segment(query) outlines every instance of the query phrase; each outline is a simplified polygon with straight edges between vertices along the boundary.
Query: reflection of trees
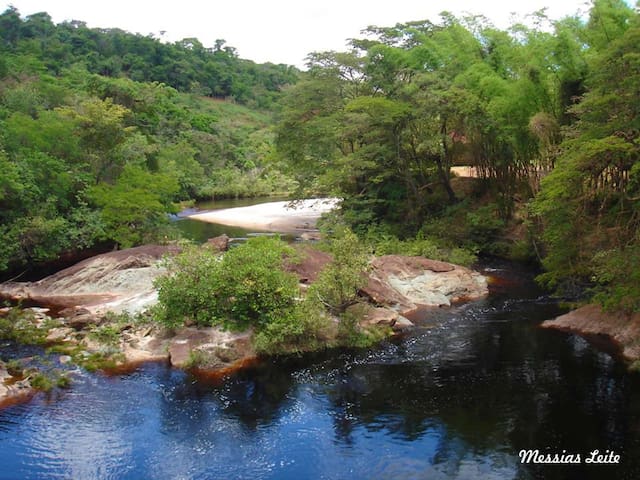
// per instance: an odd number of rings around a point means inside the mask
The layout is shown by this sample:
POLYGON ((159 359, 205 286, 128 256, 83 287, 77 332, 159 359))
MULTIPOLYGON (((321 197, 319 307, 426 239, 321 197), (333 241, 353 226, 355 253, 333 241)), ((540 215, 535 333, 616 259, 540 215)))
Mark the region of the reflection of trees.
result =
POLYGON ((284 365, 265 365, 240 372, 221 386, 213 391, 214 396, 226 413, 241 421, 243 425, 251 430, 255 430, 262 424, 270 424, 279 414, 290 395, 294 380, 289 369, 284 365))
MULTIPOLYGON (((433 439, 430 461, 440 471, 460 472, 468 461, 480 464, 486 459, 499 467, 503 462, 507 470, 521 468, 520 474, 547 477, 550 467, 522 467, 511 463, 519 450, 533 448, 588 452, 596 448, 626 452, 627 462, 640 462, 631 453, 637 453, 640 434, 636 422, 640 415, 640 387, 603 354, 596 353, 576 338, 562 333, 537 329, 538 320, 555 315, 552 307, 524 302, 510 304, 506 312, 492 304, 482 304, 476 309, 461 309, 443 324, 372 352, 333 352, 271 362, 239 373, 218 385, 195 381, 184 374, 181 381, 161 378, 159 382, 176 385, 162 403, 169 423, 189 432, 224 421, 240 426, 248 436, 284 417, 289 406, 307 392, 320 402, 321 414, 331 415, 335 441, 348 447, 359 447, 364 435, 380 439, 384 436, 399 444, 433 439)), ((168 371, 163 374, 171 377, 178 374, 168 371)))
MULTIPOLYGON (((515 455, 522 448, 550 448, 587 453, 595 448, 623 450, 631 438, 638 438, 638 432, 632 433, 627 415, 638 418, 640 409, 635 409, 627 397, 631 384, 615 365, 603 366, 603 355, 586 348, 580 352, 572 351, 567 344, 575 340, 565 334, 538 330, 538 320, 556 315, 557 307, 526 303, 509 305, 509 312, 483 312, 480 318, 460 321, 428 331, 401 346, 392 362, 408 359, 407 363, 388 363, 357 359, 345 367, 339 367, 334 383, 328 390, 334 417, 334 432, 338 441, 349 444, 354 442, 354 432, 360 428, 370 432, 383 431, 402 441, 413 441, 428 433, 436 433, 439 438, 435 462, 457 458, 464 461, 465 451, 484 452, 502 451, 515 455)), ((640 391, 635 391, 635 398, 640 397, 640 391)))
POLYGON ((164 391, 161 397, 160 406, 163 423, 168 426, 179 426, 181 431, 190 430, 196 431, 213 422, 220 416, 220 411, 233 418, 238 420, 247 428, 254 430, 261 424, 269 424, 277 415, 289 395, 293 382, 293 378, 289 369, 270 365, 263 365, 241 371, 222 382, 193 377, 180 372, 168 370, 161 375, 160 383, 174 385, 169 391, 164 391), (181 381, 176 381, 175 375, 182 375, 181 381))

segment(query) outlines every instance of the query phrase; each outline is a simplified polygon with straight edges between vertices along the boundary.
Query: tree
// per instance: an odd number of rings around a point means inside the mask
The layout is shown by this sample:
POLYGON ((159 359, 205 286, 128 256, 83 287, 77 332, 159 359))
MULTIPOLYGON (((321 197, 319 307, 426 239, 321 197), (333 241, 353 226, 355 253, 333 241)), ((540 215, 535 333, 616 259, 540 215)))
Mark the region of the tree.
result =
POLYGON ((125 125, 125 118, 130 114, 129 110, 119 105, 114 104, 111 100, 101 100, 94 98, 81 101, 76 107, 65 106, 57 109, 60 114, 72 120, 75 126, 75 133, 78 137, 84 152, 85 160, 89 167, 95 183, 99 184, 103 180, 112 181, 117 177, 123 165, 122 158, 119 154, 118 149, 125 141, 132 129, 125 125))
POLYGON ((124 248, 150 241, 158 238, 158 228, 168 223, 168 213, 175 213, 176 209, 172 202, 179 189, 176 179, 167 175, 149 172, 137 166, 126 165, 114 185, 102 182, 89 190, 88 195, 92 202, 101 209, 101 213, 105 227, 106 236, 124 248))
POLYGON ((543 262, 547 272, 541 276, 542 281, 552 285, 578 281, 595 284, 598 297, 607 306, 640 311, 640 291, 635 273, 640 227, 640 110, 635 99, 640 91, 640 56, 637 47, 640 43, 640 20, 636 14, 628 28, 610 43, 608 47, 591 58, 591 74, 587 79, 587 92, 579 103, 570 109, 578 120, 569 131, 553 171, 542 182, 542 189, 534 203, 534 209, 544 222, 543 237, 547 246, 547 254, 543 262))

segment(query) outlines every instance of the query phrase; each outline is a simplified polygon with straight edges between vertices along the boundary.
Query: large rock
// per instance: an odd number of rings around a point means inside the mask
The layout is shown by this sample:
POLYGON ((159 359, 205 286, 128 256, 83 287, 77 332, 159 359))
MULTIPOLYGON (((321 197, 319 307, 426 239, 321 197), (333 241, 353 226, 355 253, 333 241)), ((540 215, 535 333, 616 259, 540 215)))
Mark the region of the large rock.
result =
POLYGON ((228 367, 234 363, 256 355, 251 346, 252 331, 237 333, 226 331, 213 327, 205 328, 185 327, 180 330, 169 341, 168 348, 171 364, 177 367, 199 366, 211 369, 228 367))
POLYGON ((591 304, 572 311, 555 319, 543 322, 541 326, 545 328, 553 328, 588 336, 606 336, 620 346, 622 356, 628 360, 635 361, 640 360, 640 313, 630 314, 619 312, 605 312, 599 305, 591 304))
POLYGON ((374 259, 367 285, 361 289, 361 293, 373 303, 380 306, 388 306, 404 315, 409 315, 421 306, 432 307, 448 306, 456 302, 475 300, 488 295, 487 280, 483 275, 463 267, 443 262, 431 260, 421 257, 412 257, 396 255, 388 255, 374 259))
POLYGON ((170 340, 172 336, 162 328, 156 325, 150 326, 143 325, 137 328, 128 329, 121 334, 120 350, 122 351, 126 363, 130 365, 150 361, 169 361, 169 355, 168 349, 170 340))
POLYGON ((359 324, 364 327, 379 326, 390 327, 395 331, 400 331, 415 325, 412 322, 398 313, 398 312, 389 308, 381 307, 377 307, 370 304, 359 303, 348 308, 348 312, 356 316, 359 320, 359 324))
POLYGON ((0 284, 0 295, 17 300, 26 300, 43 305, 65 308, 82 306, 92 314, 110 311, 118 313, 125 311, 135 313, 143 310, 157 301, 157 293, 153 287, 153 281, 164 273, 165 269, 161 266, 161 259, 164 255, 174 253, 178 250, 174 247, 154 245, 147 245, 134 248, 111 252, 93 257, 36 282, 9 282, 0 284))

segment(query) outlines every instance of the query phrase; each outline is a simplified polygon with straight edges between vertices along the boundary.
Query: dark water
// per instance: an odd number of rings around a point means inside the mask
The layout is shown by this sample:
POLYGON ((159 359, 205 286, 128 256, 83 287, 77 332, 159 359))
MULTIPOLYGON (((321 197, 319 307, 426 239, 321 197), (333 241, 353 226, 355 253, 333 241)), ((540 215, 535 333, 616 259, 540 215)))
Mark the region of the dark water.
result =
POLYGON ((540 295, 525 276, 504 271, 496 273, 510 280, 487 300, 440 312, 411 334, 370 351, 343 351, 272 361, 240 373, 220 383, 209 383, 160 364, 149 364, 130 374, 112 377, 79 373, 72 389, 0 411, 0 479, 34 478, 95 479, 502 479, 521 478, 640 479, 640 377, 625 373, 624 367, 577 336, 537 328, 540 321, 558 314, 558 306, 540 295), (621 465, 520 465, 518 450, 538 448, 541 452, 580 453, 583 459, 593 450, 613 450, 621 456, 621 465))

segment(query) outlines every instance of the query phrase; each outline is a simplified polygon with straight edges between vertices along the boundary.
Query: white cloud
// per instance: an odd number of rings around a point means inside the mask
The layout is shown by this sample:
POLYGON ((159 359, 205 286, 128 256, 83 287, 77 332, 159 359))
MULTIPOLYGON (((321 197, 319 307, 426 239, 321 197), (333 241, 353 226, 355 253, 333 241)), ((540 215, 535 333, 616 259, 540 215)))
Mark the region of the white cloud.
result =
POLYGON ((312 51, 344 49, 348 38, 358 37, 360 31, 370 25, 389 26, 399 22, 426 19, 437 20, 438 13, 444 10, 457 14, 465 12, 484 15, 501 27, 508 26, 511 11, 522 15, 549 6, 548 15, 554 19, 589 8, 586 0, 514 0, 506 4, 503 0, 450 0, 439 2, 424 0, 323 0, 315 1, 293 0, 241 0, 211 1, 183 0, 178 2, 159 0, 112 0, 108 1, 72 0, 12 0, 0 4, 4 9, 12 3, 23 16, 42 11, 48 12, 56 23, 72 19, 86 21, 90 27, 119 28, 132 32, 158 35, 163 30, 165 40, 172 41, 195 36, 206 46, 212 46, 216 39, 222 38, 238 50, 241 57, 257 61, 303 65, 305 56, 312 51))

